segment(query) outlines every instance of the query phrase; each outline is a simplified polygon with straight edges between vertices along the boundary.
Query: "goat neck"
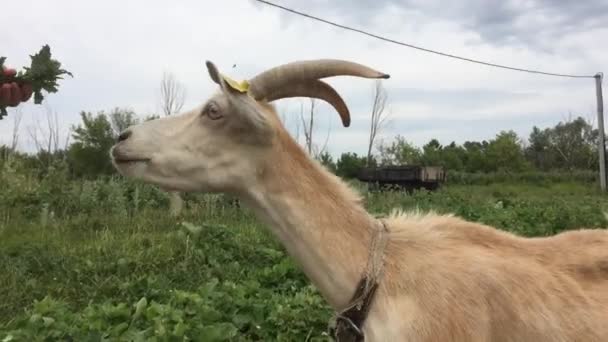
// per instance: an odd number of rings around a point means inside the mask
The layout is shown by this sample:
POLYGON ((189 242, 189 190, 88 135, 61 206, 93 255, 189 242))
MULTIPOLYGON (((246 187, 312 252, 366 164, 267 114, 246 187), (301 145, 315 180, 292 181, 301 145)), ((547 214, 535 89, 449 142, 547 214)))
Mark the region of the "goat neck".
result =
POLYGON ((362 278, 369 253, 369 247, 373 226, 377 222, 363 207, 358 196, 339 179, 313 160, 286 134, 281 134, 279 143, 272 158, 259 170, 256 182, 248 189, 242 200, 251 207, 259 218, 267 224, 289 253, 299 264, 305 273, 329 303, 337 310, 345 306, 350 299, 357 283, 362 278))

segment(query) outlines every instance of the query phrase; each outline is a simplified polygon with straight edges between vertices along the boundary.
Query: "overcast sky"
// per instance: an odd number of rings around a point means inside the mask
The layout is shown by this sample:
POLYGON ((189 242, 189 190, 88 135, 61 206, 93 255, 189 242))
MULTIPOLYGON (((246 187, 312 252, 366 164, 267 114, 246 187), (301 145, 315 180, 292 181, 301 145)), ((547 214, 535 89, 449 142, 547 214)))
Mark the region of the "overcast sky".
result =
MULTIPOLYGON (((384 83, 388 93, 388 107, 393 121, 382 137, 389 140, 398 133, 419 146, 436 137, 443 144, 493 138, 500 130, 514 130, 525 138, 533 125, 547 127, 567 118, 570 113, 596 121, 594 80, 560 78, 515 72, 459 61, 388 43, 307 19, 250 0, 200 1, 116 1, 21 0, 3 3, 0 36, 0 55, 8 57, 7 64, 18 68, 29 64, 29 54, 36 52, 44 44, 50 44, 53 54, 75 76, 61 82, 60 91, 47 97, 48 108, 58 113, 63 135, 67 135, 69 126, 79 122, 79 111, 108 111, 115 107, 131 108, 143 116, 158 111, 158 87, 163 71, 172 71, 187 89, 186 110, 204 101, 216 89, 203 66, 206 59, 214 61, 222 71, 238 79, 248 78, 269 67, 296 60, 319 58, 340 58, 363 63, 391 75, 384 83)), ((492 62, 559 73, 590 74, 608 70, 608 2, 604 0, 571 1, 561 0, 463 0, 455 2, 428 0, 339 0, 275 0, 280 4, 334 21, 419 46, 492 62)), ((326 104, 319 105, 317 143, 322 144, 330 128, 329 149, 333 155, 346 151, 365 152, 369 128, 373 80, 342 77, 328 80, 343 96, 350 108, 353 119, 351 127, 342 128, 337 114, 326 104)), ((28 127, 36 120, 45 120, 45 107, 28 104, 23 106, 20 148, 31 149, 28 127)), ((287 125, 293 129, 302 99, 277 101, 277 105, 287 119, 287 125)), ((0 122, 0 143, 7 143, 13 126, 13 111, 0 122)))

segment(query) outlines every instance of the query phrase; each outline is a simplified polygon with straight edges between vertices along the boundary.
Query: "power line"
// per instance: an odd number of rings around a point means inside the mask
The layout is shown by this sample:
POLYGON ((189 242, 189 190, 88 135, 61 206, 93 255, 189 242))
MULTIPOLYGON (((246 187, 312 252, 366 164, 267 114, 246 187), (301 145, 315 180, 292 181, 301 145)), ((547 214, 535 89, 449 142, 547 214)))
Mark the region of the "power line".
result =
POLYGON ((408 47, 439 55, 462 60, 470 62, 494 67, 524 72, 553 76, 575 78, 593 78, 596 76, 584 75, 576 75, 552 73, 535 70, 519 68, 496 64, 468 58, 458 56, 413 45, 374 34, 363 30, 350 27, 343 25, 305 13, 289 8, 264 0, 254 0, 301 16, 303 16, 318 21, 337 27, 359 33, 381 40, 399 45, 408 47))

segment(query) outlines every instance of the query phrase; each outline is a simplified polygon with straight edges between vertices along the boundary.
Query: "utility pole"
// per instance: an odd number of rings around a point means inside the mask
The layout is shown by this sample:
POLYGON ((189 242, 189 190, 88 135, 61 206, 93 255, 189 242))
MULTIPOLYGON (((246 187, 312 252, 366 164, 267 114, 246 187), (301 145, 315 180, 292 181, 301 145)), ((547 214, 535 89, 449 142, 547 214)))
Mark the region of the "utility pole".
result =
POLYGON ((606 193, 606 156, 605 139, 604 122, 603 107, 602 84, 602 74, 598 72, 595 76, 596 86, 597 107, 598 121, 598 129, 599 133, 598 146, 599 159, 600 175, 600 186, 602 191, 606 193))

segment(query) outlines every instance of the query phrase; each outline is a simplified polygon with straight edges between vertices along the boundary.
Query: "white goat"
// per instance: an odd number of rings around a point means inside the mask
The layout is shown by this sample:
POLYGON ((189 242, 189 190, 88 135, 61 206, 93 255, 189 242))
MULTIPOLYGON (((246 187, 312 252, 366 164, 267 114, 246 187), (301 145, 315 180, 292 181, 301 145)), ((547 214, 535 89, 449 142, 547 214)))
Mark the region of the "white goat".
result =
POLYGON ((181 115, 149 121, 130 128, 123 133, 111 153, 115 166, 123 175, 138 178, 171 191, 224 192, 238 197, 266 223, 335 310, 339 312, 350 306, 355 291, 363 288, 371 302, 367 316, 356 308, 348 312, 356 326, 344 331, 355 334, 361 324, 367 341, 585 341, 608 341, 608 233, 598 230, 571 231, 552 237, 526 239, 490 227, 449 216, 395 213, 381 222, 367 213, 356 193, 310 157, 288 134, 269 102, 286 97, 309 97, 321 99, 331 104, 340 115, 345 127, 350 123, 349 110, 335 89, 318 79, 332 76, 345 75, 373 78, 389 78, 384 74, 356 63, 334 60, 318 60, 291 63, 271 69, 246 82, 238 83, 220 74, 212 63, 207 63, 209 76, 221 89, 201 106, 181 115), (366 275, 372 283, 359 283, 366 275), (384 241, 386 245, 374 245, 374 241, 384 241), (379 285, 374 293, 373 286, 375 280, 379 285), (369 269, 370 247, 372 263, 369 269))

